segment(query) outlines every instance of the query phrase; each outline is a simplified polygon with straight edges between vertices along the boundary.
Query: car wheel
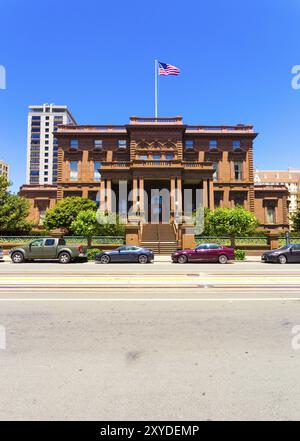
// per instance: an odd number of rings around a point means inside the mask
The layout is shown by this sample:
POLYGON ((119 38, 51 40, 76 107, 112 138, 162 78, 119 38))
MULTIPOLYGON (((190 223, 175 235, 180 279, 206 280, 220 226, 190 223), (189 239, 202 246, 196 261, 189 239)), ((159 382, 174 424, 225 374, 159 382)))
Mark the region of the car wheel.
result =
POLYGON ((278 258, 278 262, 281 264, 286 264, 287 262, 287 257, 284 255, 280 255, 278 258))
POLYGON ((12 262, 17 264, 19 263, 23 263, 24 261, 24 255, 20 252, 16 252, 12 254, 11 258, 12 262))
POLYGON ((187 257, 184 255, 182 255, 178 257, 177 261, 179 264, 183 264, 187 263, 187 257))
POLYGON ((71 258, 70 254, 66 252, 62 252, 59 256, 59 262, 62 264, 66 264, 70 263, 71 259, 71 258))
POLYGON ((104 254, 104 255, 101 256, 100 261, 101 264, 106 264, 110 263, 110 258, 109 256, 104 254))
POLYGON ((138 258, 138 262, 141 264, 146 264, 148 263, 148 259, 146 255, 140 255, 138 258))
POLYGON ((220 264, 226 264, 228 260, 227 256, 225 255, 220 255, 218 260, 220 264))

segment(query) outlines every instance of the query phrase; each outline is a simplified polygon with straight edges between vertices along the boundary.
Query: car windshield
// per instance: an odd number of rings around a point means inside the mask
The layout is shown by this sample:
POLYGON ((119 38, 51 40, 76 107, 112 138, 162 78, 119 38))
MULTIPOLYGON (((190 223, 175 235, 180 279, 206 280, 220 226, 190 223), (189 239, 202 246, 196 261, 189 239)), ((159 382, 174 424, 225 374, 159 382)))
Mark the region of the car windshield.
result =
POLYGON ((290 245, 286 245, 284 246, 283 246, 277 249, 278 250, 285 250, 290 248, 290 245))

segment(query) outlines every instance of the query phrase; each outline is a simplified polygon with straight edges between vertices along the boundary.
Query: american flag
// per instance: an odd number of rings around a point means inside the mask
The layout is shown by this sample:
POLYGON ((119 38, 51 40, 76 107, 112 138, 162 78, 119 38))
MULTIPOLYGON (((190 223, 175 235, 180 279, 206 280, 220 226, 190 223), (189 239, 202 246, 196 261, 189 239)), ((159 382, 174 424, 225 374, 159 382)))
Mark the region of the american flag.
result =
POLYGON ((159 75, 179 75, 180 73, 180 69, 172 65, 158 61, 159 67, 159 75))

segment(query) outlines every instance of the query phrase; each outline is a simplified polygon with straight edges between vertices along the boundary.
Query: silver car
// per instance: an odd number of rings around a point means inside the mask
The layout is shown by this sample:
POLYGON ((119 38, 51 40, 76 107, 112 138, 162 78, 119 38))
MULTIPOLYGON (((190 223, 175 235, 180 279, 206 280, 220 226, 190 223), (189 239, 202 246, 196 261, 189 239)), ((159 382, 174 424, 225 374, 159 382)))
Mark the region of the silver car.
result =
POLYGON ((1 246, 0 249, 0 261, 3 260, 4 256, 3 252, 3 248, 1 246))

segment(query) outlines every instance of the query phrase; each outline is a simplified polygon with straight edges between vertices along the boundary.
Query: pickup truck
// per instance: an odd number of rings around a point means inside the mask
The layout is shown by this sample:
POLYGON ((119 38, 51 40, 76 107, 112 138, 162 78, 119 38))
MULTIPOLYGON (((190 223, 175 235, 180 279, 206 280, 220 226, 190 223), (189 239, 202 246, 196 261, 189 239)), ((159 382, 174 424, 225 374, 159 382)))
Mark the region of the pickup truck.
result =
POLYGON ((78 259, 87 260, 87 247, 81 245, 77 246, 72 246, 66 245, 66 241, 61 238, 39 238, 24 246, 15 247, 11 249, 9 254, 13 263, 21 263, 32 260, 58 260, 61 264, 66 264, 78 259))

